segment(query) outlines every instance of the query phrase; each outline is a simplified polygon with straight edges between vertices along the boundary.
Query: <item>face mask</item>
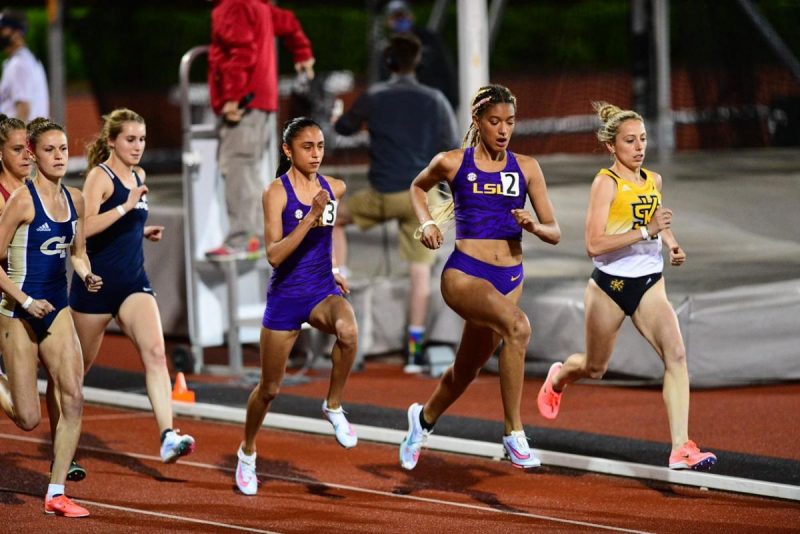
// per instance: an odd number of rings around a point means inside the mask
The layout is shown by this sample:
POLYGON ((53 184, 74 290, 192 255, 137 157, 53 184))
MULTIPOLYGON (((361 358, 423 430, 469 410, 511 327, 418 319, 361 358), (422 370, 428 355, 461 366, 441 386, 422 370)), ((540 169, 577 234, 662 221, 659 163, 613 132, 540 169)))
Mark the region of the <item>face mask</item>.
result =
POLYGON ((11 37, 7 35, 3 36, 0 36, 0 49, 4 49, 8 47, 11 43, 11 37))
POLYGON ((396 33, 409 33, 412 29, 412 23, 411 19, 405 18, 397 18, 392 20, 391 25, 391 29, 396 33))

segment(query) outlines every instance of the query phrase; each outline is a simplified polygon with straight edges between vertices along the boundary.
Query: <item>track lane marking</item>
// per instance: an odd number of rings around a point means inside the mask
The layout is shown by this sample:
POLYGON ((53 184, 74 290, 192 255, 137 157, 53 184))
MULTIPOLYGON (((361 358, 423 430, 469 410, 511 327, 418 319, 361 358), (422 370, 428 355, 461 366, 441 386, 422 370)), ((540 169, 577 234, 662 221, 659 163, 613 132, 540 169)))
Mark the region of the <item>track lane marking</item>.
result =
MULTIPOLYGON (((410 495, 403 495, 385 491, 342 484, 257 472, 261 478, 277 480, 308 485, 322 486, 334 489, 414 501, 443 506, 449 506, 468 509, 480 512, 488 512, 552 522, 613 531, 640 534, 650 534, 646 531, 627 529, 619 527, 524 512, 509 511, 466 503, 462 503, 440 499, 410 495)), ((90 446, 79 446, 78 449, 88 451, 152 461, 163 465, 159 456, 130 452, 125 452, 90 446)), ((178 464, 199 468, 220 471, 234 472, 236 468, 181 459, 178 464)), ((4 439, 34 443, 50 443, 49 440, 0 433, 0 439, 4 439)), ((81 501, 88 503, 92 501, 81 501)), ((114 505, 104 505, 110 507, 114 505)))

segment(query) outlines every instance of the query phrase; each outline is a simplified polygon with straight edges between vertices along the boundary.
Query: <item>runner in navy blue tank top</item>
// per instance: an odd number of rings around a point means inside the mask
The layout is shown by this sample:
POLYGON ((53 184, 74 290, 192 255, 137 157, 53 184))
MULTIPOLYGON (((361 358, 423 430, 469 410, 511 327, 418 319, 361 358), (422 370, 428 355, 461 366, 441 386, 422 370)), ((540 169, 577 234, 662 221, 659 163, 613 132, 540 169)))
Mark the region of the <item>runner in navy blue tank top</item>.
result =
POLYGON ((86 204, 86 223, 87 251, 95 272, 104 277, 103 291, 97 294, 89 293, 73 278, 69 302, 83 352, 84 372, 88 372, 96 358, 108 324, 114 318, 124 333, 133 341, 143 362, 147 393, 153 408, 160 440, 160 455, 163 462, 171 463, 195 450, 195 442, 192 436, 179 434, 173 427, 170 375, 167 365, 161 319, 154 292, 144 268, 143 238, 157 242, 162 238, 163 226, 146 226, 148 209, 144 171, 138 166, 146 145, 146 126, 143 118, 132 110, 121 108, 104 117, 103 129, 88 151, 88 172, 83 190, 86 204))
POLYGON ((267 258, 273 269, 268 290, 260 340, 261 379, 249 397, 243 440, 237 453, 238 461, 235 479, 238 488, 244 495, 254 495, 257 490, 255 438, 283 379, 288 357, 304 323, 337 337, 331 356, 333 364, 327 396, 322 405, 323 414, 333 426, 337 442, 345 448, 355 447, 358 438, 345 416, 341 404, 342 391, 355 358, 357 342, 357 329, 353 309, 343 295, 349 292, 347 283, 334 265, 332 254, 332 232, 336 218, 336 208, 345 193, 345 182, 317 173, 324 155, 324 139, 319 125, 310 119, 300 117, 289 122, 284 126, 282 151, 290 163, 279 168, 279 177, 268 186, 263 195, 267 258))
POLYGON ((400 447, 400 463, 406 470, 416 467, 421 448, 439 417, 460 397, 502 340, 503 346, 499 359, 500 384, 504 411, 504 449, 515 467, 528 468, 540 465, 525 436, 520 412, 525 356, 531 333, 528 318, 518 305, 524 279, 521 242, 523 229, 547 243, 556 244, 560 239, 560 232, 541 169, 534 158, 509 152, 508 147, 515 123, 516 99, 506 87, 490 85, 480 89, 471 102, 472 123, 463 143, 468 148, 441 153, 416 177, 411 187, 412 202, 421 225, 419 231, 421 242, 430 249, 439 248, 443 241, 441 226, 445 221, 432 218, 427 201, 427 192, 441 182, 447 182, 452 192, 456 231, 456 247, 442 270, 441 289, 445 302, 466 321, 454 364, 444 373, 436 390, 424 405, 412 404, 408 411, 409 430, 400 447), (524 209, 529 198, 536 216, 524 209))
POLYGON ((8 270, 0 270, 0 288, 4 292, 0 308, 0 343, 8 375, 0 377, 0 405, 21 429, 32 430, 41 420, 40 403, 37 384, 37 362, 42 361, 53 384, 47 403, 51 414, 60 409, 61 419, 53 439, 54 457, 44 508, 45 512, 71 517, 83 517, 90 513, 66 497, 64 487, 69 467, 78 443, 81 423, 83 365, 78 338, 67 305, 66 259, 68 255, 80 281, 91 291, 99 291, 103 281, 91 272, 83 232, 84 202, 79 190, 62 186, 61 180, 66 173, 68 156, 66 135, 62 127, 46 119, 36 119, 28 125, 29 144, 37 163, 37 177, 11 194, 0 219, 0 250, 8 252, 8 270))

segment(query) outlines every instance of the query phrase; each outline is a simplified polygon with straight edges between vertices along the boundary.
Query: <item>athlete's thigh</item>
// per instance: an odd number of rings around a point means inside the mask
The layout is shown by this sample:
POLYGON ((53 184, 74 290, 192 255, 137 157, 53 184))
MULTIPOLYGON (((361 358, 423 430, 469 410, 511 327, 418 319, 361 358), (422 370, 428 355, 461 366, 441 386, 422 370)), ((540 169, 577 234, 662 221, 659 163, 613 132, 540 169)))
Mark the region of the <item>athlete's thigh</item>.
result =
POLYGON ((605 364, 610 360, 618 333, 625 319, 625 313, 594 281, 590 279, 587 286, 584 299, 585 315, 585 337, 587 360, 591 363, 605 364))
POLYGON ((261 380, 262 383, 270 383, 268 382, 280 383, 284 373, 289 355, 298 337, 300 330, 291 330, 287 331, 277 330, 272 330, 262 327, 260 335, 260 346, 261 368, 262 373, 261 380))
POLYGON ((55 319, 49 328, 49 335, 39 343, 39 356, 58 387, 63 391, 81 389, 83 378, 83 361, 81 348, 69 308, 67 307, 59 311, 55 319))
POLYGON ((666 295, 664 278, 663 277, 645 293, 632 317, 635 326, 662 358, 667 347, 684 347, 677 316, 666 295))
POLYGON ((324 299, 314 307, 309 317, 309 324, 314 327, 326 333, 336 335, 336 325, 337 321, 345 321, 348 323, 355 324, 355 318, 353 309, 349 302, 343 297, 339 295, 330 295, 324 299))
POLYGON ((39 406, 39 397, 37 383, 38 357, 38 346, 30 329, 26 328, 23 320, 0 315, 0 349, 2 347, 4 367, 8 380, 14 405, 18 408, 39 406))
POLYGON ((112 318, 112 314, 95 314, 79 312, 71 310, 72 317, 82 350, 84 362, 84 371, 87 372, 96 359, 100 347, 104 336, 105 331, 112 318))
POLYGON ((442 295, 447 305, 467 321, 479 326, 490 328, 498 332, 505 331, 520 311, 517 304, 522 292, 522 284, 507 295, 501 294, 491 283, 486 280, 468 275, 456 269, 447 269, 442 276, 442 295))
POLYGON ((117 317, 117 321, 123 331, 134 343, 141 354, 146 350, 165 345, 160 313, 155 297, 147 293, 133 293, 126 298, 120 307, 117 317))

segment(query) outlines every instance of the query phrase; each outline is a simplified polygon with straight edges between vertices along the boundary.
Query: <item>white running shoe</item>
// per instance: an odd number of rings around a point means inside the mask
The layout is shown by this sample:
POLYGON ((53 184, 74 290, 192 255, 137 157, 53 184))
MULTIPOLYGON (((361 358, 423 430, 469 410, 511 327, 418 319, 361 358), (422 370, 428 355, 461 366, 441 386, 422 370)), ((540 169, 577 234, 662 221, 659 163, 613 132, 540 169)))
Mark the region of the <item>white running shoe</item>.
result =
POLYGON ((180 457, 185 456, 193 452, 196 446, 194 438, 189 435, 180 435, 178 428, 167 433, 161 444, 160 455, 163 463, 175 463, 180 457))
POLYGON ((258 481, 256 471, 256 453, 247 456, 243 451, 240 444, 237 454, 238 459, 235 477, 237 488, 245 495, 251 496, 256 494, 258 489, 258 481))
POLYGON ((351 424, 346 419, 344 410, 341 406, 336 409, 329 409, 327 406, 327 399, 322 403, 322 410, 323 414, 332 425, 334 429, 336 440, 343 448, 352 448, 356 446, 357 442, 357 435, 351 424))
POLYGON ((424 445, 428 437, 433 431, 428 431, 423 429, 420 422, 420 415, 424 405, 413 403, 408 410, 408 423, 409 427, 408 432, 400 445, 399 454, 400 463, 403 468, 407 470, 413 470, 417 464, 422 446, 424 445))
POLYGON ((503 437, 503 444, 506 455, 511 461, 513 466, 519 468, 531 468, 540 466, 541 462, 532 451, 529 446, 528 440, 523 431, 512 431, 510 435, 503 437))

